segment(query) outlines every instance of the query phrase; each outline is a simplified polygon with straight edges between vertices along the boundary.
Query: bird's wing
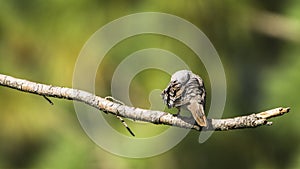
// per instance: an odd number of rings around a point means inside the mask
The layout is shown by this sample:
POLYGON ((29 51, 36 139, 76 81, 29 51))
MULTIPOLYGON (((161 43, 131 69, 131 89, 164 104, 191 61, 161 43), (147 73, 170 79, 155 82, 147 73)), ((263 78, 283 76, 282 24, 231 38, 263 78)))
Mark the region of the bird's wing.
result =
POLYGON ((206 93, 205 89, 204 82, 201 77, 195 74, 194 75, 195 78, 199 84, 199 90, 201 90, 201 94, 200 97, 203 107, 203 113, 205 109, 206 99, 206 93))
POLYGON ((207 122, 206 117, 204 111, 203 105, 199 103, 195 100, 191 100, 189 106, 188 104, 187 108, 191 113, 193 117, 197 123, 198 125, 203 127, 207 126, 207 122))

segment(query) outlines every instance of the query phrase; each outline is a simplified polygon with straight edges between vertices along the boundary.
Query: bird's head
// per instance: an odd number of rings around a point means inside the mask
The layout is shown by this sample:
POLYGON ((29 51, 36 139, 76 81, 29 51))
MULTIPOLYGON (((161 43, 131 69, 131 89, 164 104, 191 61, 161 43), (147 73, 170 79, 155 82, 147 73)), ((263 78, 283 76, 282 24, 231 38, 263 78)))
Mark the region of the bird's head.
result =
POLYGON ((190 75, 191 71, 187 70, 181 70, 176 72, 172 75, 170 84, 174 85, 175 87, 178 84, 183 85, 187 83, 190 78, 190 75))

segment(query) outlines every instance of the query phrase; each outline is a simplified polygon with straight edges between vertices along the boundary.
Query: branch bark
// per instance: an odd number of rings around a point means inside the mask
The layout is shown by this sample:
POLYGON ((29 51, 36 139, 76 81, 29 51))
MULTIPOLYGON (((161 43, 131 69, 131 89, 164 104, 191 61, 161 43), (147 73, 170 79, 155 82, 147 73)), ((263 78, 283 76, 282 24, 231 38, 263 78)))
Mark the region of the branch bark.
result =
POLYGON ((236 117, 232 118, 222 119, 208 119, 208 127, 201 127, 195 124, 193 120, 189 118, 181 117, 176 117, 171 114, 166 112, 149 110, 127 106, 95 95, 88 92, 76 89, 68 88, 64 87, 60 87, 38 83, 16 78, 9 76, 0 74, 0 85, 3 86, 19 90, 25 92, 40 95, 44 97, 52 97, 77 101, 82 102, 100 110, 106 112, 123 117, 134 120, 149 122, 155 124, 169 125, 184 128, 189 128, 197 130, 215 130, 220 131, 236 129, 249 128, 253 128, 264 125, 270 125, 273 123, 268 121, 268 119, 278 116, 282 115, 289 112, 290 108, 283 108, 281 107, 266 111, 258 113, 254 113, 249 115, 236 117))

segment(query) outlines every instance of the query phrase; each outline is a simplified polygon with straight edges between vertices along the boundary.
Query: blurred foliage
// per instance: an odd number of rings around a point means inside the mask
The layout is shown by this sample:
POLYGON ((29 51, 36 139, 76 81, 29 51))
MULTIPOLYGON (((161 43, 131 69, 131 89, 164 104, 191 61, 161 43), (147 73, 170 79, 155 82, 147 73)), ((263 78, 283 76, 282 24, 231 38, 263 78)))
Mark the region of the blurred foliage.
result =
MULTIPOLYGON (((247 0, 238 2, 234 0, 162 1, 158 0, 148 1, 86 1, 82 0, 48 1, 35 0, 29 1, 12 0, 0 2, 0 73, 48 84, 72 87, 72 75, 77 56, 87 39, 103 25, 120 17, 137 12, 155 11, 173 14, 192 22, 206 34, 219 53, 225 69, 228 88, 227 100, 224 117, 237 116, 280 106, 290 106, 292 109, 290 114, 274 120, 274 126, 225 132, 215 132, 211 138, 202 145, 197 142, 199 132, 191 131, 186 138, 170 151, 155 157, 143 159, 131 159, 115 156, 96 146, 83 131, 76 117, 72 102, 54 99, 55 106, 51 106, 41 97, 12 90, 8 88, 0 87, 0 168, 38 168, 77 168, 199 168, 242 168, 249 169, 272 168, 300 168, 300 135, 298 129, 300 125, 297 121, 300 117, 297 113, 300 109, 297 89, 300 84, 299 68, 300 64, 299 40, 291 40, 283 37, 298 36, 299 28, 292 25, 300 25, 300 2, 295 0, 281 1, 271 1, 247 0), (263 32, 256 28, 255 21, 261 18, 261 13, 268 13, 285 18, 293 23, 282 28, 283 36, 272 35, 273 31, 281 28, 274 25, 265 25, 269 32, 263 32)), ((122 41, 109 52, 99 67, 96 83, 96 94, 103 96, 110 95, 111 79, 115 69, 124 58, 133 52, 146 48, 161 48, 172 52, 181 57, 196 73, 201 75, 206 82, 209 78, 201 61, 185 46, 173 39, 156 35, 140 35, 122 41)), ((151 104, 148 98, 153 89, 164 89, 170 77, 161 71, 148 70, 139 73, 132 82, 129 95, 134 105, 138 107, 149 108, 151 104)), ((164 131, 167 127, 128 122, 132 129, 142 137, 147 137, 164 131)), ((119 131, 128 134, 117 120, 107 114, 108 121, 119 131)), ((211 89, 208 82, 208 95, 211 89)), ((276 16, 272 23, 277 23, 276 16)))

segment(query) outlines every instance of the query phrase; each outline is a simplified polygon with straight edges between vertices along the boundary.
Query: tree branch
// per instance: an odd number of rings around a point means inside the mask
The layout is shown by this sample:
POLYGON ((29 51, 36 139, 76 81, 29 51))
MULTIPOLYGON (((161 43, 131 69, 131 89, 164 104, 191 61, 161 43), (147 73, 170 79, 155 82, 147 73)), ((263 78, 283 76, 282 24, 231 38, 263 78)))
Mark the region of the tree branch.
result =
POLYGON ((290 108, 282 108, 282 107, 258 113, 245 116, 241 116, 233 118, 221 119, 208 119, 208 127, 202 128, 195 124, 193 120, 185 117, 176 117, 171 114, 166 112, 149 110, 127 106, 122 104, 105 99, 85 91, 70 88, 48 85, 32 82, 26 80, 20 79, 5 75, 0 74, 0 85, 11 88, 19 90, 25 92, 40 95, 46 98, 51 97, 79 101, 96 108, 102 111, 110 113, 116 115, 134 120, 149 122, 154 124, 158 124, 169 125, 184 128, 191 128, 199 131, 202 130, 216 130, 220 131, 236 129, 248 128, 252 128, 264 125, 270 125, 273 123, 266 120, 274 117, 282 115, 289 112, 290 108))

